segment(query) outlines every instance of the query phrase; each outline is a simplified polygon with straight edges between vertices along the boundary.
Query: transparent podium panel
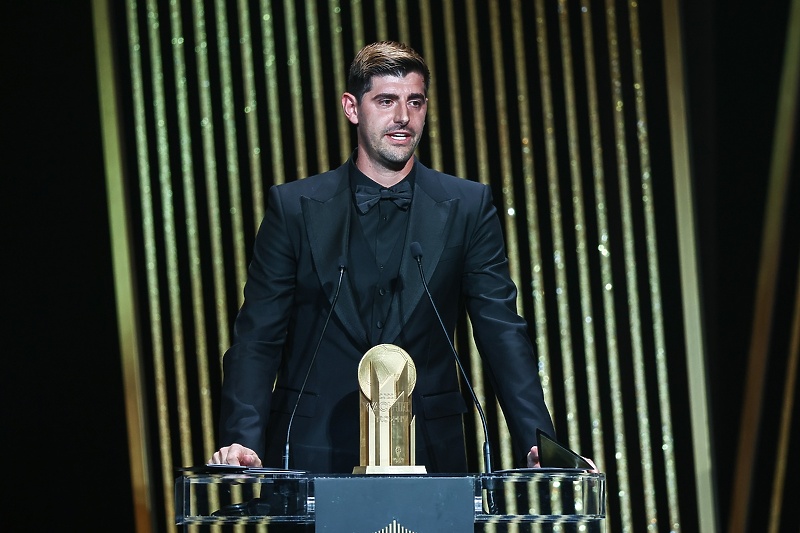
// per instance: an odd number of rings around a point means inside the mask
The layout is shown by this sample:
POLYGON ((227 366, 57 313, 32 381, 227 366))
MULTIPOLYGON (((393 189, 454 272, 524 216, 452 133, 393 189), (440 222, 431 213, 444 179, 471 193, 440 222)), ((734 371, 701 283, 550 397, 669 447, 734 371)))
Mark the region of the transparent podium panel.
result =
POLYGON ((306 473, 231 467, 212 468, 213 466, 183 469, 175 484, 175 502, 176 524, 181 525, 202 524, 291 523, 313 523, 313 500, 309 493, 309 479, 306 473))
MULTIPOLYGON (((546 527, 533 530, 538 531, 602 531, 601 525, 605 518, 605 474, 576 469, 550 469, 539 468, 502 471, 479 476, 483 497, 483 508, 475 516, 476 523, 491 524, 558 524, 560 527, 546 527), (587 527, 594 523, 596 527, 587 527)), ((492 530, 505 531, 501 528, 492 530)))
POLYGON ((438 531, 464 530, 497 533, 580 533, 605 532, 605 475, 574 469, 527 469, 500 471, 490 474, 453 475, 435 474, 417 475, 311 474, 304 472, 207 465, 202 467, 180 469, 175 484, 175 524, 194 529, 201 525, 212 526, 214 531, 230 531, 228 527, 253 526, 271 531, 276 527, 319 532, 349 530, 370 533, 381 531, 425 531, 424 525, 438 524, 438 531))

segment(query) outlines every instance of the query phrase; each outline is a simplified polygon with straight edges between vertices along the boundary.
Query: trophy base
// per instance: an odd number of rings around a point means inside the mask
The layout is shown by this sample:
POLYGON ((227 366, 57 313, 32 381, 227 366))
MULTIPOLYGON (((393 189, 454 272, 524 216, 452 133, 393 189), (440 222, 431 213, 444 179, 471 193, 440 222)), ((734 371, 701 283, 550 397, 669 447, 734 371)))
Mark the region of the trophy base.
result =
POLYGON ((367 466, 356 466, 353 470, 352 474, 427 474, 426 466, 422 465, 399 465, 381 466, 369 465, 367 466))

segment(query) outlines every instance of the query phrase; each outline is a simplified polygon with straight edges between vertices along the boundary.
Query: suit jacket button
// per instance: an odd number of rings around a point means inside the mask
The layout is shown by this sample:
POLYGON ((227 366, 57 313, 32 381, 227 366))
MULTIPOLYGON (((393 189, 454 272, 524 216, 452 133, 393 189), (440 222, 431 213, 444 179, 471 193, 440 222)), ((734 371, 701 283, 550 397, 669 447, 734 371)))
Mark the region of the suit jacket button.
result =
POLYGON ((383 323, 382 321, 378 321, 376 324, 377 328, 381 329, 383 327, 383 323))

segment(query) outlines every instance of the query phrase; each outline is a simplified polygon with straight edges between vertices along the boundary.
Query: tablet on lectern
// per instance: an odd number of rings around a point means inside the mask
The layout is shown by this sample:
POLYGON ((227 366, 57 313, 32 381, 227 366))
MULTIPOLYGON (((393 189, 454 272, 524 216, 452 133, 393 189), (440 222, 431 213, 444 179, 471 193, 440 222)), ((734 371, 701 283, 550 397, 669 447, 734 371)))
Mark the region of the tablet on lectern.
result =
POLYGON ((594 470, 593 466, 581 456, 561 444, 542 430, 537 428, 537 443, 539 455, 539 460, 541 468, 574 468, 590 470, 594 470))

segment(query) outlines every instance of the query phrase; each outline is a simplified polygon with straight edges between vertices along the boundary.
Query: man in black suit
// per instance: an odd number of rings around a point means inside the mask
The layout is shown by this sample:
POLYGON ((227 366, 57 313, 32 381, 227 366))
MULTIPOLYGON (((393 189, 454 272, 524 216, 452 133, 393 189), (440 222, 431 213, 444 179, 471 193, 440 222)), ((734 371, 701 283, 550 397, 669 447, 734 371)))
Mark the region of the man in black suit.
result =
POLYGON ((265 218, 258 233, 246 283, 244 303, 235 322, 234 343, 225 355, 220 428, 222 448, 208 462, 260 466, 281 466, 290 415, 297 404, 291 435, 291 467, 316 472, 350 473, 359 462, 359 387, 357 369, 364 352, 385 342, 401 347, 412 357, 418 373, 412 399, 416 420, 416 464, 427 466, 427 472, 467 472, 462 414, 467 411, 451 349, 425 291, 410 243, 419 243, 426 280, 451 339, 462 303, 466 307, 473 327, 474 337, 507 420, 520 466, 538 466, 538 453, 533 445, 537 427, 554 435, 525 321, 516 312, 516 288, 510 278, 501 227, 488 186, 428 169, 413 156, 425 125, 429 72, 423 58, 401 43, 381 42, 363 48, 352 62, 342 104, 344 114, 357 129, 358 145, 350 159, 336 170, 270 188, 265 218), (328 315, 345 265, 339 295, 313 365, 311 361, 328 315))

